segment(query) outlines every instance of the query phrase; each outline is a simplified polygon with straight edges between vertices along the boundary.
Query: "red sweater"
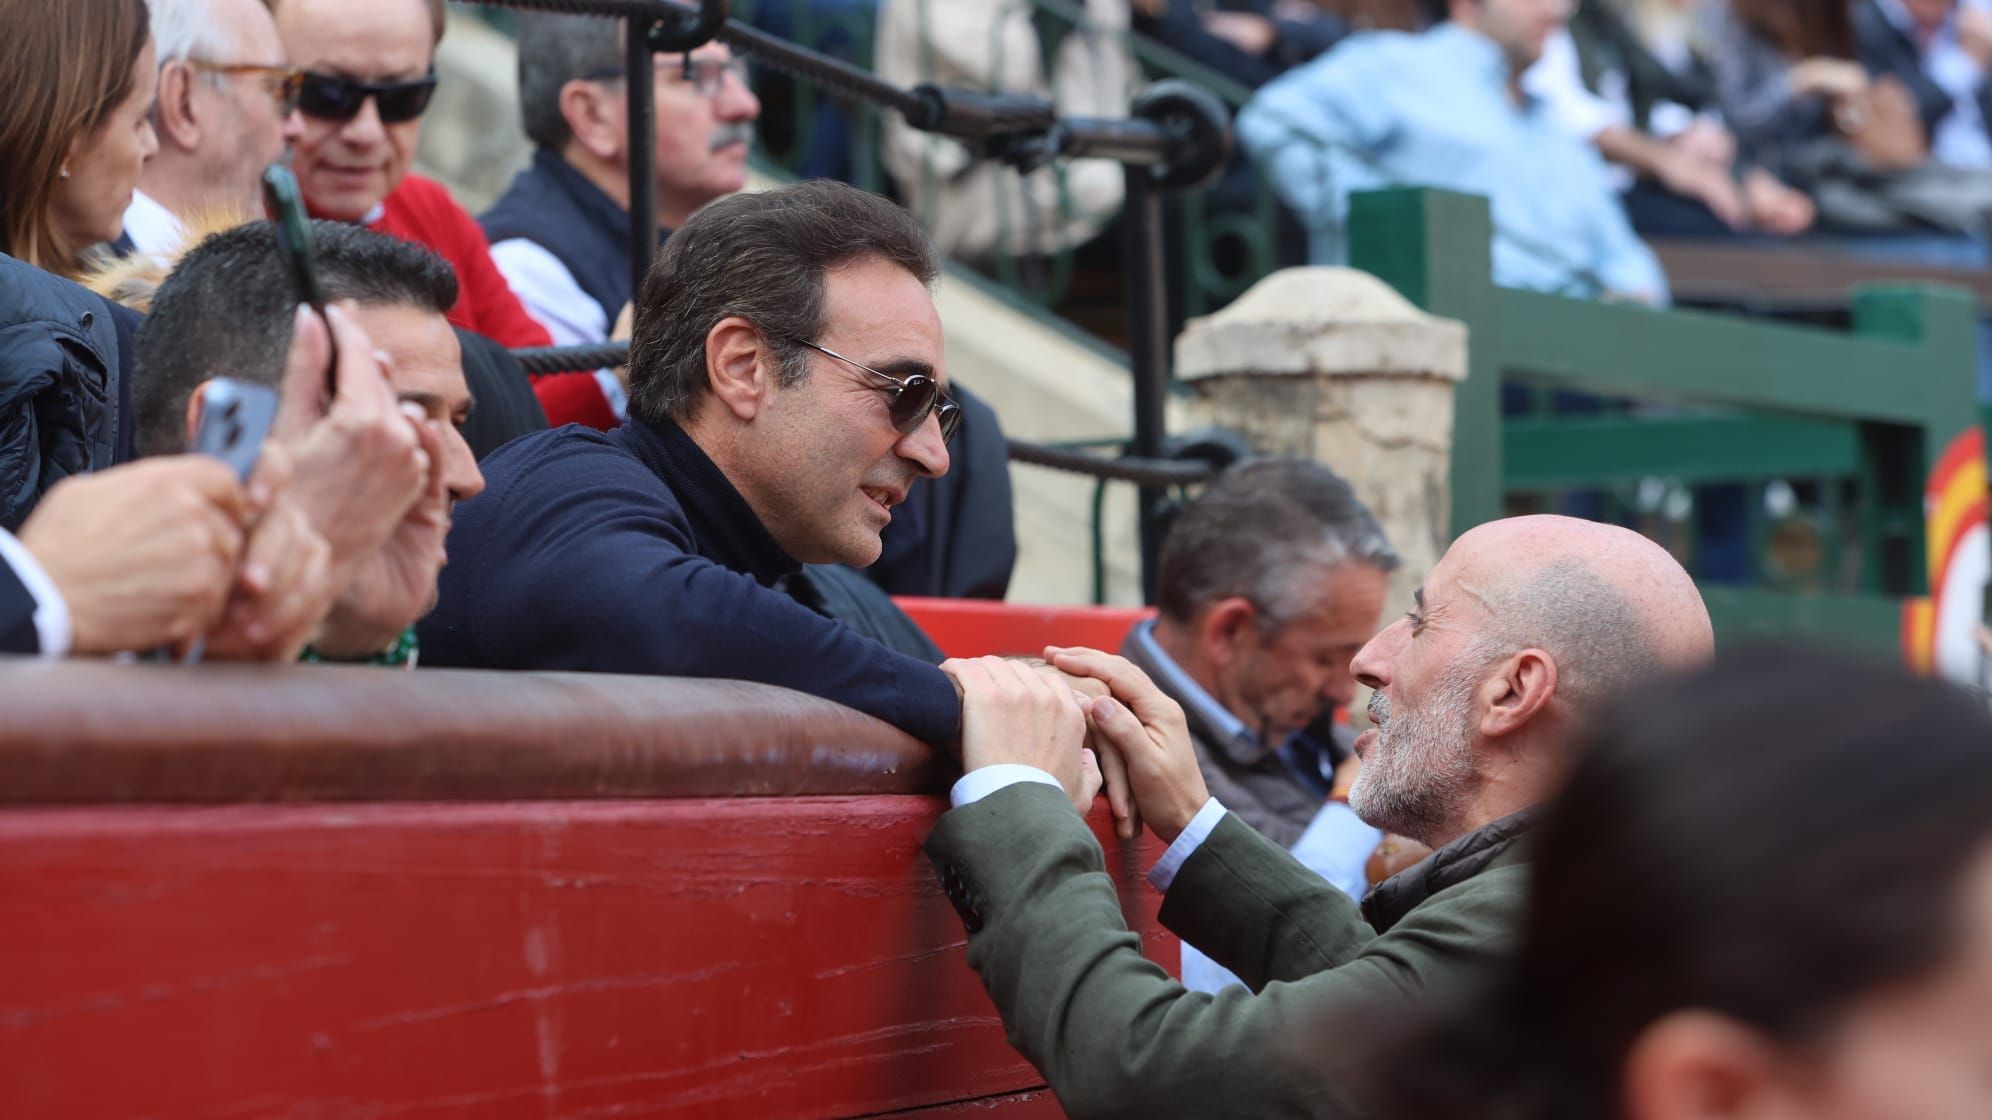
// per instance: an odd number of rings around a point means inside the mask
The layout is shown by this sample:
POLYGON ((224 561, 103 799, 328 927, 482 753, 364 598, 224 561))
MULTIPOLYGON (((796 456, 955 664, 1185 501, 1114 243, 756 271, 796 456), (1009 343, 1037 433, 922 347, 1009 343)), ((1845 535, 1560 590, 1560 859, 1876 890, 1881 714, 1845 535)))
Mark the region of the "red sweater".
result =
MULTIPOLYGON (((380 216, 367 228, 426 246, 451 264, 458 278, 459 297, 448 318, 455 325, 493 339, 508 348, 552 346, 551 335, 524 309, 490 256, 487 239, 476 221, 436 182, 410 172, 384 199, 380 216)), ((591 371, 534 377, 534 390, 552 426, 576 421, 607 430, 618 423, 591 371)))

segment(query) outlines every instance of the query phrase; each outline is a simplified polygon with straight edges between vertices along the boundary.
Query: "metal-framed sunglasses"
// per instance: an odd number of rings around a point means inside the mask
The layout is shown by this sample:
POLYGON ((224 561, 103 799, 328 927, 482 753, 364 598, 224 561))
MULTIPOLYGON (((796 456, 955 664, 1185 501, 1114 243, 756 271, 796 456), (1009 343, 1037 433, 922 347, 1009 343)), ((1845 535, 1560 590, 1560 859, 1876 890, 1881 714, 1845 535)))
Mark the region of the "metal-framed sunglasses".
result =
POLYGON ((937 417, 944 443, 951 441, 960 428, 964 416, 959 404, 945 393, 936 379, 924 374, 913 374, 902 378, 873 368, 814 342, 798 338, 791 341, 847 364, 891 384, 894 388, 881 390, 887 394, 890 419, 896 431, 910 435, 923 424, 930 413, 937 417))

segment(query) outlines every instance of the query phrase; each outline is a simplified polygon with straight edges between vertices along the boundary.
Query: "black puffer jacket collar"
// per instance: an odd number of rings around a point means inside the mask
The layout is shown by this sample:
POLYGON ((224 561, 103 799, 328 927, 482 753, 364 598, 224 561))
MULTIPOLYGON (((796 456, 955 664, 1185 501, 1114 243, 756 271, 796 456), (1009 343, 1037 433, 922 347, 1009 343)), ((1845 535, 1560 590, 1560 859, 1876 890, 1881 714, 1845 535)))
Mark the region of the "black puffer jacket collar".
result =
POLYGON ((119 369, 117 332, 108 307, 101 298, 79 286, 0 253, 0 527, 16 530, 44 493, 61 479, 112 465, 119 447, 119 369))
POLYGON ((1475 830, 1439 848, 1423 860, 1375 886, 1363 900, 1362 907, 1366 919, 1379 934, 1387 930, 1417 905, 1439 892, 1474 877, 1498 862, 1508 862, 1510 854, 1520 856, 1519 842, 1537 822, 1541 807, 1532 806, 1475 830))

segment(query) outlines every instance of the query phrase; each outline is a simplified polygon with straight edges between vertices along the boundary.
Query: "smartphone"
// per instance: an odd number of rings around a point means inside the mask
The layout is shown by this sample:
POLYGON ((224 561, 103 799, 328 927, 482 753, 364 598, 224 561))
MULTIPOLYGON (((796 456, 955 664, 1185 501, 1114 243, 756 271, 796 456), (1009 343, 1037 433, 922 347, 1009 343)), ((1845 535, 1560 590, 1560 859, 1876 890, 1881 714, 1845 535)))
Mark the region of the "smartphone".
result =
POLYGON ((295 300, 309 305, 327 325, 330 359, 326 375, 327 399, 335 394, 338 359, 336 340, 332 339, 322 290, 316 273, 309 222, 294 173, 284 164, 274 164, 266 169, 262 179, 265 202, 275 229, 277 245, 291 279, 295 300))
POLYGON ((232 379, 216 378, 206 382, 201 391, 200 416, 189 448, 192 452, 214 456, 230 466, 240 481, 246 484, 256 467, 262 447, 277 413, 279 393, 270 387, 232 379))

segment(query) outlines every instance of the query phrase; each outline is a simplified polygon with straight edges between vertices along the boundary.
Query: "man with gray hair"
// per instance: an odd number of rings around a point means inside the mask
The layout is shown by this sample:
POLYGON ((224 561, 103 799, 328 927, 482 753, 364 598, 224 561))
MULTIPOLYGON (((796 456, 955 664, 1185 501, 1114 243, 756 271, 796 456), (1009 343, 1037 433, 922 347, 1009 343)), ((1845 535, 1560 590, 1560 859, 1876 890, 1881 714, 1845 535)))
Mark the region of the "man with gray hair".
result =
MULTIPOLYGON (((547 327, 557 345, 604 342, 633 296, 628 265, 630 164, 622 21, 530 11, 519 16, 518 70, 524 127, 536 146, 532 161, 481 219, 496 264, 531 314, 547 327)), ((659 241, 705 203, 740 190, 746 182, 746 159, 760 105, 746 83, 744 66, 723 43, 711 42, 689 53, 655 55, 655 194, 659 241)), ((553 425, 571 420, 606 429, 625 413, 624 389, 613 375, 570 375, 556 387, 542 380, 537 388, 553 425)))
POLYGON ((273 17, 262 0, 149 0, 152 32, 158 56, 160 85, 151 118, 160 147, 145 165, 124 221, 126 235, 139 253, 169 257, 183 245, 185 221, 206 211, 243 218, 261 216, 260 174, 281 156, 303 126, 294 109, 298 72, 288 65, 273 17))
POLYGON ((1170 530, 1161 552, 1157 585, 1158 618, 1135 628, 1123 651, 1185 709, 1200 769, 1210 790, 1246 823, 1283 847, 1291 848, 1332 793, 1335 766, 1349 755, 1349 744, 1307 733, 1321 717, 1353 701, 1357 687, 1348 663, 1378 629, 1388 575, 1400 563, 1378 523, 1345 481, 1320 464, 1298 459, 1268 459, 1245 463, 1224 475, 1182 510, 1170 530))

